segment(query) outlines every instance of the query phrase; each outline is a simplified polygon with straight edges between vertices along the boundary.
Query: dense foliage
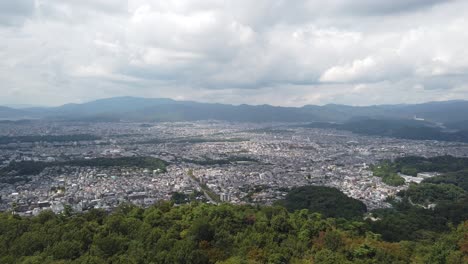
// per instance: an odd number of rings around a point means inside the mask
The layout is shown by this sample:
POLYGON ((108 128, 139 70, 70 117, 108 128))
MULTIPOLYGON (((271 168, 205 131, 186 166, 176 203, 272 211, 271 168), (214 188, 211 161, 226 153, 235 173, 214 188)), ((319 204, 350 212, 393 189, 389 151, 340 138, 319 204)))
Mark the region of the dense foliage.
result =
POLYGON ((51 165, 52 163, 41 162, 29 161, 22 161, 20 162, 10 162, 7 166, 0 169, 0 176, 8 175, 9 174, 13 174, 18 176, 29 175, 33 175, 38 174, 47 167, 51 165))
POLYGON ((286 195, 285 199, 278 202, 278 204, 286 207, 289 211, 293 211, 303 209, 308 209, 311 211, 320 213, 327 217, 346 218, 350 219, 355 218, 362 218, 363 213, 366 212, 366 206, 360 201, 347 196, 335 188, 320 186, 304 186, 302 187, 294 188, 286 195))
POLYGON ((42 172, 45 168, 55 166, 75 166, 82 167, 86 166, 91 167, 134 167, 143 168, 151 170, 158 170, 161 172, 165 172, 167 163, 164 161, 156 158, 148 157, 122 157, 118 158, 101 158, 76 160, 61 162, 40 162, 30 161, 12 162, 7 166, 0 169, 0 183, 12 183, 20 181, 27 181, 29 175, 36 175, 42 172))
POLYGON ((190 194, 188 194, 177 192, 172 193, 171 197, 171 201, 175 204, 184 204, 189 203, 195 201, 205 201, 207 200, 203 192, 197 191, 194 192, 190 194))
POLYGON ((449 173, 445 173, 444 175, 432 177, 430 178, 424 179, 423 182, 428 183, 441 184, 439 183, 452 184, 461 188, 468 192, 468 170, 463 170, 461 171, 453 172, 449 173))
POLYGON ((85 167, 117 167, 115 166, 124 167, 134 167, 143 168, 151 170, 156 170, 165 171, 167 163, 160 159, 149 157, 122 157, 118 158, 103 158, 87 159, 68 161, 64 165, 78 166, 85 167))
POLYGON ((406 157, 397 159, 393 162, 385 161, 378 165, 373 167, 374 172, 401 173, 415 176, 421 172, 442 172, 442 175, 424 179, 421 184, 411 184, 407 190, 401 192, 397 194, 402 201, 393 201, 393 208, 376 210, 372 212, 374 216, 380 218, 380 221, 370 222, 371 229, 375 232, 382 234, 383 238, 390 241, 409 240, 432 237, 440 232, 448 230, 447 223, 457 224, 468 219, 467 175, 468 159, 449 156, 431 157, 433 158, 415 157, 406 157))
POLYGON ((395 169, 400 172, 404 174, 415 176, 420 172, 438 172, 442 173, 455 172, 464 170, 468 170, 468 158, 455 157, 447 155, 445 156, 440 156, 428 158, 413 156, 405 157, 396 159, 393 163, 395 169))
POLYGON ((404 184, 404 179, 397 174, 400 173, 407 175, 414 176, 421 172, 435 172, 444 173, 444 175, 432 178, 425 179, 424 181, 428 183, 443 183, 454 184, 468 191, 468 158, 462 158, 450 156, 440 156, 428 158, 413 156, 394 159, 396 161, 383 161, 380 163, 371 167, 374 176, 381 177, 384 182, 390 185, 396 186, 404 184))
POLYGON ((384 161, 377 165, 371 166, 371 170, 372 170, 374 176, 382 178, 382 182, 383 182, 391 186, 400 186, 405 184, 405 180, 400 176, 398 175, 397 170, 394 164, 388 161, 384 161))
POLYGON ((456 224, 468 220, 468 199, 464 199, 451 202, 445 202, 438 204, 434 209, 425 209, 421 206, 413 205, 406 199, 401 202, 395 202, 393 208, 384 209, 380 209, 372 211, 372 215, 380 220, 376 221, 368 221, 371 231, 381 234, 383 239, 391 241, 427 239, 433 239, 437 236, 439 232, 445 232, 449 230, 449 223, 456 224))
POLYGON ((430 204, 458 200, 464 197, 466 193, 463 189, 452 184, 448 184, 440 183, 442 184, 424 183, 419 184, 413 184, 405 191, 400 192, 399 195, 406 197, 413 203, 424 205, 428 205, 430 204))
POLYGON ((339 263, 461 263, 468 260, 468 221, 446 233, 442 233, 430 239, 395 243, 380 240, 379 235, 369 232, 364 223, 323 217, 307 210, 299 210, 292 213, 281 207, 258 207, 223 204, 219 206, 197 203, 173 207, 170 203, 164 202, 145 209, 127 205, 123 205, 111 214, 95 210, 79 215, 56 215, 46 211, 36 217, 24 218, 6 213, 0 214, 0 263, 153 263, 339 263))
POLYGON ((239 162, 258 162, 258 160, 257 159, 245 156, 232 156, 224 159, 217 159, 205 158, 204 160, 184 159, 182 161, 189 163, 206 166, 215 165, 224 165, 239 162))

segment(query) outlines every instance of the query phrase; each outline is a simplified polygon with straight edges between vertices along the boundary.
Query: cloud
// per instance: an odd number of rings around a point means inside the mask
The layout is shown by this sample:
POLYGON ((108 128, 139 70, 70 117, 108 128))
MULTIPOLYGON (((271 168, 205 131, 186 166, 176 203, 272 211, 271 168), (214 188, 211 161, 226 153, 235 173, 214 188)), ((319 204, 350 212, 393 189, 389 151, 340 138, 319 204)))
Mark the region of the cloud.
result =
POLYGON ((33 103, 37 100, 52 104, 123 95, 181 98, 205 101, 235 103, 269 103, 281 105, 323 104, 328 103, 366 104, 416 102, 456 97, 468 99, 468 90, 464 84, 468 82, 467 19, 468 5, 466 1, 416 0, 379 1, 365 0, 348 1, 342 0, 319 1, 251 0, 224 1, 210 0, 176 0, 172 1, 152 0, 18 0, 0 2, 0 76, 2 82, 0 103, 33 103))
POLYGON ((325 82, 348 82, 355 81, 361 79, 366 76, 372 75, 372 72, 376 70, 376 61, 372 57, 368 57, 361 60, 356 60, 349 64, 339 66, 335 66, 331 68, 324 72, 320 78, 320 81, 325 82))
POLYGON ((35 5, 34 0, 16 0, 14 1, 0 1, 0 25, 10 26, 19 25, 23 23, 25 19, 31 17, 34 11, 35 5))
POLYGON ((342 0, 340 1, 334 1, 337 3, 338 9, 344 12, 350 12, 359 14, 372 15, 389 15, 397 13, 408 12, 415 11, 432 7, 439 4, 445 4, 452 1, 442 0, 404 0, 384 1, 362 0, 350 1, 342 0))

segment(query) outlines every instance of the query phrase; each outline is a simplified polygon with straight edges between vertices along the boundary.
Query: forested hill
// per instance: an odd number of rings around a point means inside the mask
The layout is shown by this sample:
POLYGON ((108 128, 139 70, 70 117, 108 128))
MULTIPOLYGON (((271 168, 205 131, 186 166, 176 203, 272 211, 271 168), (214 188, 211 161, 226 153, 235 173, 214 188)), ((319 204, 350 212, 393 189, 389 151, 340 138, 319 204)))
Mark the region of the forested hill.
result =
POLYGON ((349 197, 337 189, 323 186, 304 186, 302 187, 294 188, 286 195, 285 199, 277 202, 277 204, 283 206, 292 212, 298 210, 307 209, 313 212, 318 212, 327 217, 331 217, 353 219, 362 219, 363 213, 367 211, 365 204, 358 200, 349 197))
POLYGON ((30 218, 23 218, 7 213, 0 214, 0 263, 142 263, 216 263, 220 264, 249 263, 420 263, 465 263, 468 259, 468 222, 463 223, 447 232, 412 241, 396 242, 388 242, 381 239, 379 235, 371 232, 366 223, 332 218, 324 218, 319 214, 304 210, 289 212, 284 208, 280 207, 239 206, 224 204, 218 206, 198 203, 176 206, 168 202, 163 202, 146 209, 127 205, 123 205, 109 215, 103 211, 95 210, 79 215, 56 215, 49 211, 45 211, 38 216, 30 218))
POLYGON ((448 130, 442 127, 429 122, 407 119, 379 119, 364 118, 360 119, 350 120, 343 123, 316 122, 304 125, 304 127, 315 128, 326 128, 349 131, 358 134, 376 136, 381 136, 415 140, 434 140, 443 141, 468 142, 468 130, 448 130))
POLYGON ((158 98, 115 97, 97 100, 80 104, 67 104, 56 107, 51 107, 15 109, 0 106, 0 119, 19 119, 34 118, 59 120, 104 121, 115 122, 120 120, 131 121, 179 121, 216 120, 246 122, 315 122, 319 121, 334 122, 345 122, 357 118, 392 119, 403 119, 410 120, 415 117, 422 118, 432 122, 446 123, 453 127, 459 127, 467 121, 468 101, 456 101, 432 102, 420 104, 396 105, 354 106, 331 104, 321 106, 313 105, 308 105, 300 107, 283 107, 268 105, 236 105, 187 101, 178 101, 170 99, 158 98))

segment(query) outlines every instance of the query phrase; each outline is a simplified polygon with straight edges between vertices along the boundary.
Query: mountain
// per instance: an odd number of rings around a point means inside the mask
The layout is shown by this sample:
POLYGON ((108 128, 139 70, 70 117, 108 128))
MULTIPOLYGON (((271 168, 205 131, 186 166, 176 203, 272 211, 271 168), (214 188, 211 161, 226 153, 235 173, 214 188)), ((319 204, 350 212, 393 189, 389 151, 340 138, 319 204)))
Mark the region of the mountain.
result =
POLYGON ((387 119, 412 119, 415 117, 432 121, 441 123, 462 121, 467 120, 466 113, 468 113, 468 101, 458 100, 452 100, 454 101, 431 102, 420 104, 408 104, 386 105, 362 106, 353 106, 330 104, 323 106, 304 106, 306 109, 320 113, 324 117, 328 117, 329 121, 345 121, 354 118, 364 117, 378 119, 378 118, 387 119))
POLYGON ((463 130, 447 131, 444 127, 430 122, 420 120, 400 119, 371 119, 352 119, 344 123, 314 122, 303 126, 313 128, 327 128, 350 131, 357 134, 381 136, 417 140, 432 140, 445 141, 464 142, 468 143, 468 130, 463 130))
POLYGON ((170 99, 157 98, 116 97, 79 104, 68 104, 57 107, 46 108, 42 107, 19 109, 4 107, 0 108, 0 118, 16 119, 21 118, 41 118, 59 120, 113 121, 117 120, 136 121, 175 121, 218 120, 248 122, 310 122, 314 121, 335 122, 344 122, 355 119, 423 119, 436 123, 454 123, 468 120, 465 116, 468 111, 468 101, 449 101, 407 105, 403 104, 395 105, 353 106, 330 104, 322 106, 308 105, 301 107, 279 107, 268 105, 236 105, 209 103, 204 103, 189 101, 178 101, 170 99))
POLYGON ((78 115, 90 115, 102 113, 111 113, 111 114, 132 112, 133 111, 150 107, 157 105, 174 104, 180 103, 171 99, 146 98, 126 97, 116 97, 114 98, 102 99, 94 101, 81 104, 66 104, 62 106, 50 109, 57 113, 65 115, 69 114, 78 115))
POLYGON ((8 119, 13 120, 20 119, 29 118, 29 112, 18 109, 16 109, 8 107, 0 106, 0 120, 3 119, 8 119))
POLYGON ((395 109, 395 113, 404 116, 412 115, 429 120, 442 123, 451 122, 462 121, 467 119, 466 114, 468 111, 468 101, 460 100, 451 100, 453 101, 431 102, 422 104, 408 105, 395 109))
POLYGON ((468 120, 461 120, 463 121, 459 121, 449 122, 444 124, 447 128, 451 129, 460 130, 468 130, 468 120))
POLYGON ((94 120, 98 121, 117 120, 142 121, 185 121, 208 120, 220 120, 246 122, 304 122, 317 119, 313 114, 305 112, 300 108, 288 107, 278 107, 267 105, 256 106, 246 105, 241 105, 237 106, 224 104, 207 103, 203 103, 188 101, 177 101, 170 99, 126 97, 117 97, 115 98, 103 99, 81 104, 67 104, 59 107, 55 107, 44 109, 27 109, 25 110, 36 114, 48 119, 63 120, 84 120, 89 121, 94 120))

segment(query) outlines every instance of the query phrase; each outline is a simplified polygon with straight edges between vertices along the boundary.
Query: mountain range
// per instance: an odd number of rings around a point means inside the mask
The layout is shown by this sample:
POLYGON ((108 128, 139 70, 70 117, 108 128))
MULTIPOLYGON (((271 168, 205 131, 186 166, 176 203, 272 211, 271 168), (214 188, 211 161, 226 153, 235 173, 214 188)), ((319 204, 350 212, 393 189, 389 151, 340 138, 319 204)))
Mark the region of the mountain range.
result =
POLYGON ((40 107, 22 108, 0 107, 0 119, 16 120, 21 119, 77 120, 86 121, 179 121, 214 120, 251 122, 348 122, 352 120, 367 118, 376 119, 423 119, 429 122, 444 124, 455 129, 464 129, 468 127, 468 101, 459 100, 453 101, 432 102, 419 104, 380 105, 368 106, 354 106, 331 104, 322 106, 310 105, 299 107, 282 107, 267 105, 235 105, 211 103, 204 103, 189 101, 178 101, 170 99, 127 97, 113 97, 115 98, 102 99, 80 104, 67 104, 56 107, 40 107))

